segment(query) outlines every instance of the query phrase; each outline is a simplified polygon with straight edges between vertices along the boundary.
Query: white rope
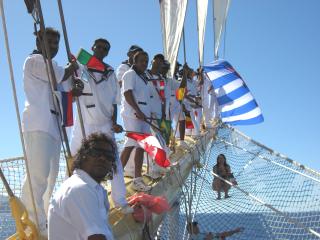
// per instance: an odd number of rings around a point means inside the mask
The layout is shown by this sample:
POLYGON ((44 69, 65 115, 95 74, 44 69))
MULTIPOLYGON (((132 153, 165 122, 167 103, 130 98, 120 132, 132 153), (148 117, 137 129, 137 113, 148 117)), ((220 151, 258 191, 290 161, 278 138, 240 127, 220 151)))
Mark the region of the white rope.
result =
POLYGON ((0 160, 0 164, 10 162, 14 162, 18 160, 20 160, 24 161, 24 157, 22 155, 21 157, 17 157, 2 159, 0 160))
MULTIPOLYGON (((317 182, 320 183, 320 180, 306 174, 300 172, 284 165, 276 162, 265 157, 259 154, 256 156, 261 159, 269 162, 276 165, 286 169, 290 171, 305 177, 317 182)), ((246 149, 233 144, 222 139, 218 138, 220 141, 227 145, 229 145, 237 148, 242 150, 247 153, 255 155, 255 153, 250 151, 246 149)))
POLYGON ((279 153, 268 147, 254 140, 240 131, 228 125, 224 124, 222 124, 223 129, 224 128, 227 128, 235 132, 245 138, 249 141, 268 151, 272 154, 283 159, 296 166, 311 173, 316 175, 320 177, 320 173, 301 164, 291 159, 283 154, 279 153))
POLYGON ((203 188, 205 178, 204 177, 205 174, 209 163, 211 153, 213 145, 213 138, 211 141, 211 146, 208 154, 206 160, 204 168, 203 175, 202 173, 203 176, 200 175, 201 179, 202 177, 202 182, 201 184, 199 193, 198 198, 196 204, 195 210, 192 217, 192 221, 193 221, 197 212, 197 210, 199 203, 203 188))
POLYGON ((0 4, 2 20, 3 31, 4 33, 6 50, 7 54, 7 59, 9 67, 12 88, 15 107, 19 130, 20 139, 22 147, 24 158, 25 160, 26 170, 28 181, 28 186, 31 193, 31 197, 33 209, 35 213, 36 218, 36 225, 39 230, 39 225, 37 212, 34 198, 32 185, 31 180, 28 163, 24 139, 23 137, 20 114, 18 103, 17 95, 14 76, 10 50, 8 35, 5 16, 4 12, 3 1, 4 0, 0 0, 0 4))
POLYGON ((303 224, 288 216, 287 215, 276 208, 250 193, 240 188, 239 186, 235 185, 229 181, 221 177, 217 174, 213 172, 211 172, 213 176, 218 178, 226 183, 231 186, 232 186, 246 195, 258 202, 264 206, 268 208, 285 218, 287 221, 292 223, 304 229, 314 235, 318 237, 320 237, 320 233, 316 232, 314 229, 307 227, 303 224))

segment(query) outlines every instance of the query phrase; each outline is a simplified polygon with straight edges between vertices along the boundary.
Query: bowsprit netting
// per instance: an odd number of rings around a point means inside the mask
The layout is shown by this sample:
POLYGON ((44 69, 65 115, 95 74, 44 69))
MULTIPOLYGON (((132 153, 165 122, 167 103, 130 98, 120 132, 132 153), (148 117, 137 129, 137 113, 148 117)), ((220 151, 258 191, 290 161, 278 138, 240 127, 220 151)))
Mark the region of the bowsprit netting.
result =
MULTIPOLYGON (((25 173, 25 162, 22 156, 16 158, 6 159, 0 160, 0 166, 3 171, 6 178, 13 192, 17 197, 21 197, 21 193, 22 185, 24 181, 25 173)), ((9 198, 5 188, 1 180, 0 182, 0 239, 5 239, 15 233, 16 228, 14 219, 12 218, 11 211, 9 204, 9 198)), ((63 154, 61 154, 60 159, 60 166, 58 175, 57 180, 54 191, 59 187, 65 178, 67 169, 65 162, 65 158, 63 154)))
POLYGON ((164 220, 157 234, 159 239, 176 239, 177 234, 187 239, 186 223, 187 219, 192 219, 198 222, 201 232, 221 232, 239 227, 244 227, 244 231, 234 235, 229 239, 318 239, 320 231, 320 174, 293 161, 252 140, 233 128, 222 126, 218 130, 216 139, 202 155, 201 161, 203 168, 192 172, 187 182, 187 187, 183 188, 184 195, 193 195, 192 199, 181 195, 180 202, 179 214, 173 211, 164 220), (216 162, 216 158, 220 153, 224 153, 239 186, 232 187, 229 192, 230 198, 226 199, 216 200, 217 194, 212 189, 213 174, 212 169, 216 162), (192 213, 190 218, 188 211, 192 213))
MULTIPOLYGON (((187 181, 181 184, 181 194, 173 205, 172 209, 165 217, 157 232, 156 239, 187 239, 186 222, 193 220, 198 221, 201 232, 221 232, 241 227, 245 228, 243 232, 234 235, 229 239, 317 239, 320 231, 320 174, 293 161, 252 140, 233 128, 222 126, 217 130, 216 139, 211 141, 203 140, 207 142, 207 148, 197 149, 200 159, 192 159, 194 166, 187 181), (231 197, 227 199, 216 200, 217 194, 212 189, 213 174, 212 169, 216 162, 217 156, 221 153, 225 155, 239 186, 233 186, 229 192, 231 197)), ((25 169, 23 157, 14 159, 0 160, 0 165, 15 195, 20 197, 25 169)), ((8 197, 1 181, 0 183, 0 239, 4 239, 15 232, 15 226, 8 203, 8 197)), ((64 158, 62 154, 60 168, 56 186, 57 188, 65 178, 66 170, 64 158)))

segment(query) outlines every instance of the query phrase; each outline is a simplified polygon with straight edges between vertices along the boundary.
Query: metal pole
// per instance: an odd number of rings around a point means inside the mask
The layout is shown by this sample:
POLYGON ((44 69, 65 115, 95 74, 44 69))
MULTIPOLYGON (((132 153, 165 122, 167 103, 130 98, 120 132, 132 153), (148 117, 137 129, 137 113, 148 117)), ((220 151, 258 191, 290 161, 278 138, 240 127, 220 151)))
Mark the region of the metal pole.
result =
MULTIPOLYGON (((65 44, 66 49, 69 62, 70 62, 72 61, 72 57, 69 43, 67 33, 64 16, 61 0, 57 0, 59 9, 59 13, 63 31, 64 38, 65 44)), ((82 135, 82 136, 85 140, 86 137, 84 125, 82 116, 80 103, 78 97, 75 97, 77 107, 78 115, 79 118, 82 135)), ((77 74, 76 72, 75 70, 75 74, 77 74)))
POLYGON ((186 64, 186 48, 185 39, 185 35, 184 26, 182 31, 183 37, 183 45, 184 59, 184 64, 186 64))
POLYGON ((217 60, 218 58, 218 52, 216 55, 216 40, 215 36, 216 38, 215 33, 215 23, 214 8, 214 0, 212 0, 212 7, 213 23, 213 31, 214 47, 214 60, 217 60))

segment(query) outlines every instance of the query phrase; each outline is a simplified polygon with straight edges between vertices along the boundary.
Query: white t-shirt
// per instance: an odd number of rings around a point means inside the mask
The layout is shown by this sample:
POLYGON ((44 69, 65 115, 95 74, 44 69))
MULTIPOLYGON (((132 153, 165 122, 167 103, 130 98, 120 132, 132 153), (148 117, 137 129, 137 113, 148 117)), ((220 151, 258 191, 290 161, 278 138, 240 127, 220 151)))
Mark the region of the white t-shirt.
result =
POLYGON ((79 169, 76 169, 71 177, 69 178, 63 183, 54 196, 50 204, 48 214, 48 240, 64 240, 68 239, 77 240, 87 240, 89 236, 96 234, 103 234, 109 240, 113 239, 112 231, 108 219, 109 203, 105 189, 93 179, 85 172, 79 169))
POLYGON ((132 68, 125 73, 123 77, 122 100, 121 116, 125 117, 134 118, 136 119, 135 110, 129 105, 125 99, 124 94, 127 90, 132 90, 133 95, 136 102, 142 112, 148 117, 150 116, 150 92, 148 84, 148 82, 143 80, 132 68))
POLYGON ((99 72, 89 72, 85 66, 81 66, 81 73, 80 75, 83 80, 84 84, 84 88, 83 93, 92 94, 91 96, 83 95, 79 98, 84 124, 95 125, 101 125, 111 120, 113 113, 114 109, 113 104, 120 104, 120 88, 118 83, 114 72, 111 72, 106 76, 99 72))
MULTIPOLYGON (((53 102, 53 98, 44 60, 42 54, 32 54, 26 58, 23 68, 23 75, 24 89, 26 98, 25 103, 25 107, 23 113, 22 127, 24 132, 41 131, 49 134, 57 140, 60 141, 59 127, 57 121, 57 109, 54 108, 53 102)), ((65 71, 63 67, 58 66, 56 62, 52 61, 56 79, 58 84, 61 84, 65 71)), ((62 84, 69 84, 69 81, 66 81, 62 84)))

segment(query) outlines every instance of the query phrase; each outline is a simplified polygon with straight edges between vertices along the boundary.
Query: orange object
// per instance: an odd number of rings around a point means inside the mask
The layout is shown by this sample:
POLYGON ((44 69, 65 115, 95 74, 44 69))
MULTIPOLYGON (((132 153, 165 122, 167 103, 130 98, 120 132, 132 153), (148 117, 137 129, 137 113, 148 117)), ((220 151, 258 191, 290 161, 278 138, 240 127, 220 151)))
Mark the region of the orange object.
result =
POLYGON ((138 193, 138 194, 131 196, 128 200, 129 205, 134 207, 134 211, 133 216, 136 221, 141 222, 148 221, 151 219, 152 213, 160 214, 169 210, 170 208, 169 204, 165 197, 161 196, 155 196, 143 193, 138 193))

